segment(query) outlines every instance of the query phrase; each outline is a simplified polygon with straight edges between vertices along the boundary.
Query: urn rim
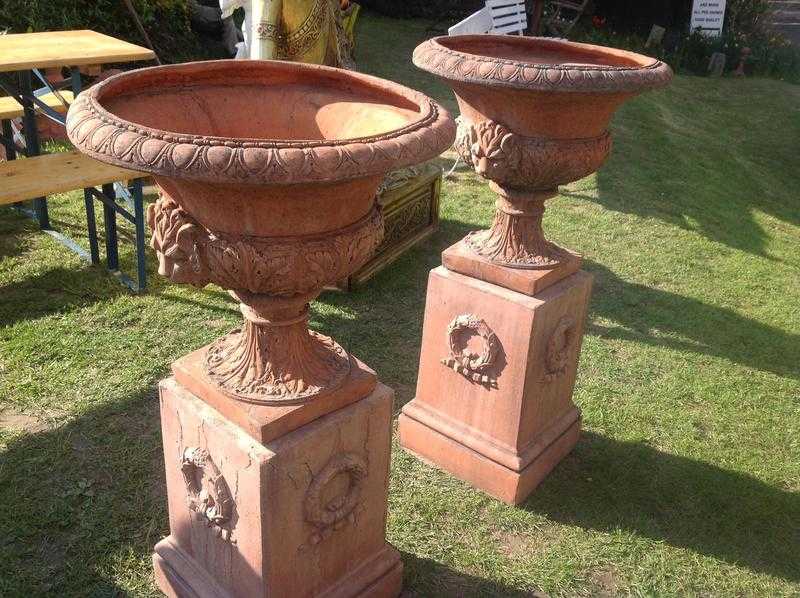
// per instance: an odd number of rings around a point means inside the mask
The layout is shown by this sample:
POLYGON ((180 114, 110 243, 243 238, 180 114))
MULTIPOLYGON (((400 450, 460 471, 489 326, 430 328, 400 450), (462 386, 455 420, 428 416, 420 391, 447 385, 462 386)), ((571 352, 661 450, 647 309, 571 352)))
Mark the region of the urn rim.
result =
POLYGON ((635 93, 666 86, 673 77, 671 67, 660 60, 633 52, 589 44, 544 38, 484 34, 473 35, 441 36, 429 39, 415 48, 412 62, 418 67, 449 81, 530 91, 604 94, 623 93, 635 93), (559 54, 590 59, 584 62, 534 60, 538 56, 559 54), (476 48, 490 48, 494 46, 493 54, 476 52, 476 48), (520 58, 530 56, 527 60, 520 58))
POLYGON ((361 73, 319 65, 266 60, 214 60, 150 67, 117 74, 86 90, 78 96, 68 112, 66 125, 69 138, 79 150, 103 162, 168 178, 197 180, 216 183, 253 184, 300 184, 343 181, 382 175, 391 170, 423 162, 438 155, 452 144, 455 134, 455 123, 446 110, 424 94, 394 82, 361 73), (127 120, 103 107, 102 100, 126 86, 156 82, 168 75, 186 78, 193 73, 205 74, 233 69, 243 72, 249 69, 261 74, 265 71, 306 73, 310 78, 321 76, 340 81, 344 87, 357 94, 361 90, 378 90, 414 106, 420 117, 394 129, 371 135, 329 139, 293 139, 219 136, 178 132, 155 128, 127 120))

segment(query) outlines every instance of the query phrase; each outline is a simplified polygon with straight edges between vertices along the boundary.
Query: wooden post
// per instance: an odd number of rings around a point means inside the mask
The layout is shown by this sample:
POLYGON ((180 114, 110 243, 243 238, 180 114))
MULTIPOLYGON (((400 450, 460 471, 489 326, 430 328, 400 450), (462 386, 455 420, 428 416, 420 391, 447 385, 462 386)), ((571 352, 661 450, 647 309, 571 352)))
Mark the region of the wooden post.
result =
POLYGON ((540 33, 542 18, 545 0, 533 0, 529 27, 530 34, 537 37, 540 33))

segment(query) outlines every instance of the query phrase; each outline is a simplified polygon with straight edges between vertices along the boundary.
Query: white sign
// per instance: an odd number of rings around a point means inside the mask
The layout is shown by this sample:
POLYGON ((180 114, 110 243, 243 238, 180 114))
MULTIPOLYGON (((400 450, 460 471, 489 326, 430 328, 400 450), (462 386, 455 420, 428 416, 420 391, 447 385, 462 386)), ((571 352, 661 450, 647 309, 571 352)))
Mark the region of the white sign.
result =
POLYGON ((693 0, 690 30, 693 32, 698 29, 703 34, 716 37, 720 35, 723 27, 726 4, 726 0, 693 0))

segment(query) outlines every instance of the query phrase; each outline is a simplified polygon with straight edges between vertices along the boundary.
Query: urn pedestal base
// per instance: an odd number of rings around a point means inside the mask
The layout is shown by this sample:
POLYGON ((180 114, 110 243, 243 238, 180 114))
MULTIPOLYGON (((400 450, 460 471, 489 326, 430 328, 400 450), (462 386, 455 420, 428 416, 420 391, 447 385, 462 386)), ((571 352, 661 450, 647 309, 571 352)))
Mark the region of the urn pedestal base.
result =
POLYGON ((444 267, 451 271, 459 273, 528 295, 533 295, 564 278, 573 274, 579 270, 582 262, 581 256, 567 249, 562 248, 565 258, 563 262, 551 268, 533 268, 529 269, 511 268, 488 260, 476 254, 467 244, 464 239, 442 251, 442 263, 444 267))
POLYGON ((430 272, 416 397, 403 408, 399 421, 400 444, 406 449, 505 502, 515 504, 522 502, 577 442, 580 428, 580 412, 571 400, 593 277, 581 270, 531 296, 439 267, 430 272))
MULTIPOLYGON (((395 597, 401 592, 402 568, 399 553, 385 541, 393 390, 374 381, 374 375, 360 367, 354 369, 372 380, 372 388, 355 401, 298 425, 296 416, 282 414, 270 421, 295 427, 263 442, 185 387, 173 377, 160 383, 161 413, 171 534, 156 545, 153 559, 157 583, 165 595, 180 597, 372 597, 395 597)), ((289 410, 260 406, 253 418, 267 421, 264 410, 289 410)))

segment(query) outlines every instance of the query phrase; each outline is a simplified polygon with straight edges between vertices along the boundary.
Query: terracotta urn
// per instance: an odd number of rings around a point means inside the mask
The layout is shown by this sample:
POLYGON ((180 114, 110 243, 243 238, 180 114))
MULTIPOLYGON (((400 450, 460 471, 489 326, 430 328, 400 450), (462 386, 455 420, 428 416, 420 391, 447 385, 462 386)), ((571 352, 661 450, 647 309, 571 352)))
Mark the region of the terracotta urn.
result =
POLYGON ((237 400, 270 405, 293 405, 319 398, 339 387, 350 371, 352 358, 335 340, 307 329, 308 305, 325 286, 344 279, 368 260, 383 234, 381 214, 374 198, 386 172, 435 157, 451 144, 456 128, 448 113, 421 93, 371 76, 322 66, 270 61, 211 61, 143 69, 114 76, 82 93, 70 109, 66 123, 70 139, 82 151, 99 160, 152 174, 160 190, 160 199, 147 210, 161 274, 176 282, 202 286, 212 283, 221 286, 239 301, 245 325, 213 343, 205 354, 204 372, 209 381, 237 400))
POLYGON ((591 293, 592 275, 580 270, 581 256, 547 240, 541 230, 545 200, 556 194, 558 185, 581 179, 601 166, 611 150, 608 124, 617 107, 639 92, 666 84, 673 75, 668 66, 657 60, 624 51, 548 39, 511 36, 478 35, 434 38, 416 47, 413 63, 445 80, 454 90, 461 112, 455 148, 497 194, 495 218, 489 230, 474 232, 442 251, 442 266, 430 272, 415 398, 404 405, 397 424, 401 447, 510 505, 522 503, 578 443, 583 415, 572 399, 591 293))
POLYGON ((492 189, 498 194, 496 215, 491 230, 471 233, 464 241, 476 256, 494 264, 520 269, 554 269, 573 259, 573 254, 546 240, 541 226, 545 200, 555 195, 558 186, 583 178, 601 167, 611 149, 608 121, 623 102, 641 92, 666 85, 673 76, 669 66, 658 60, 622 50, 542 38, 489 35, 466 35, 430 39, 417 47, 412 58, 415 65, 444 79, 454 90, 461 112, 456 143, 457 151, 478 174, 490 181, 492 189))

